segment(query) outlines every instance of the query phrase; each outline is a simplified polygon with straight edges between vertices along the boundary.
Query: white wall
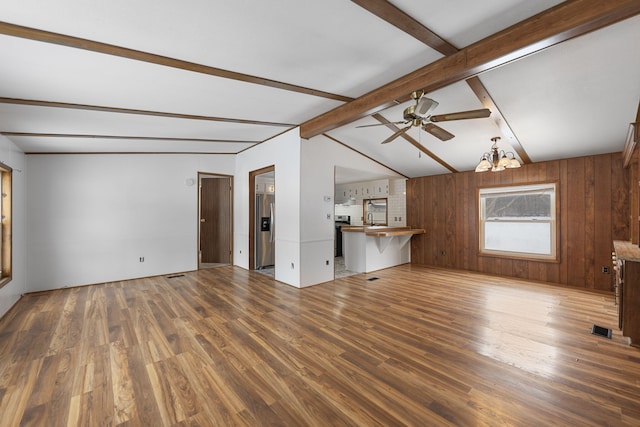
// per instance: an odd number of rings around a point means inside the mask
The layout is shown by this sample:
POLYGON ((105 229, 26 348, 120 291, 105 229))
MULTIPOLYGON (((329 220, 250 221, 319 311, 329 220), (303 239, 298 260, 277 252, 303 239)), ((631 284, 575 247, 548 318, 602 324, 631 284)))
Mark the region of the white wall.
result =
POLYGON ((366 171, 401 178, 397 173, 321 135, 308 140, 301 140, 301 195, 300 218, 301 242, 301 286, 307 286, 333 280, 334 276, 334 240, 335 226, 333 214, 334 210, 334 171, 336 166, 366 171), (326 201, 324 196, 329 196, 330 200, 326 201), (329 261, 328 267, 325 261, 329 261))
POLYGON ((333 280, 334 222, 333 218, 334 168, 340 166, 393 176, 397 176, 394 172, 323 136, 301 141, 298 128, 287 132, 235 156, 225 155, 27 155, 26 206, 28 230, 26 241, 26 257, 29 261, 28 290, 34 291, 188 271, 197 269, 197 186, 186 185, 189 177, 197 181, 197 172, 234 175, 234 264, 248 269, 249 172, 275 164, 276 210, 276 280, 300 287, 333 280))
POLYGON ((233 175, 235 168, 234 155, 136 155, 115 154, 111 155, 27 155, 27 249, 29 290, 34 291, 150 276, 197 269, 198 186, 186 184, 189 177, 197 183, 197 172, 205 172, 233 175), (139 262, 139 257, 144 257, 144 262, 139 262))
POLYGON ((13 169, 12 180, 12 281, 0 289, 0 316, 2 316, 15 304, 22 294, 28 292, 26 273, 26 172, 25 155, 10 141, 0 134, 0 161, 13 169))
POLYGON ((275 279, 297 287, 300 287, 300 220, 299 216, 300 204, 300 144, 299 129, 296 128, 241 153, 236 157, 234 225, 234 264, 249 269, 249 172, 269 166, 275 165, 275 279))
POLYGON ((392 171, 323 136, 316 137, 311 140, 300 140, 299 129, 294 129, 237 155, 236 163, 235 219, 234 259, 236 265, 248 268, 249 220, 249 172, 275 164, 276 221, 276 234, 275 279, 299 288, 333 280, 334 275, 334 200, 334 167, 339 166, 370 171, 391 176, 399 176, 392 171))

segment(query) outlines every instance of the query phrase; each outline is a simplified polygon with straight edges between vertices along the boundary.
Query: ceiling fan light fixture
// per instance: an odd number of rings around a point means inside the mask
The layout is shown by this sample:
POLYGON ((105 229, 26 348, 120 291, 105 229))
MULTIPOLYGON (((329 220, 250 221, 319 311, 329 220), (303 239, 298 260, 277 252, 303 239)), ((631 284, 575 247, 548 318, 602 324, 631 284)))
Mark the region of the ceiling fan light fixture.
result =
POLYGON ((454 138, 454 134, 434 124, 433 122, 444 122, 452 120, 462 120, 489 117, 491 113, 489 109, 470 110, 438 115, 431 115, 431 111, 438 107, 438 102, 425 96, 423 90, 417 90, 411 93, 411 97, 416 103, 405 108, 403 112, 403 121, 391 122, 377 118, 382 123, 356 126, 358 128, 374 126, 386 126, 394 130, 393 134, 381 143, 386 144, 392 141, 406 132, 412 127, 416 127, 421 128, 442 141, 446 141, 454 138), (400 124, 408 125, 406 128, 399 129, 394 126, 400 124))
POLYGON ((415 114, 421 117, 425 117, 440 104, 436 101, 427 97, 423 96, 418 102, 417 107, 415 111, 415 114))

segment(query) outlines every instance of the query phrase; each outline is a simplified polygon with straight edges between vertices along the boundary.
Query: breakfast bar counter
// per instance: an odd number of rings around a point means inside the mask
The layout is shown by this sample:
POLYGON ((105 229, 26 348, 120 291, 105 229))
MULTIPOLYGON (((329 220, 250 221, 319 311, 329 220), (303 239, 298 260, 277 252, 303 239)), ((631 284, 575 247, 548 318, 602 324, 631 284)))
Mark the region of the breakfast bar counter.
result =
POLYGON ((414 235, 426 233, 424 229, 416 229, 408 227, 368 226, 344 226, 340 228, 343 234, 345 269, 356 272, 369 272, 402 264, 410 262, 410 247, 408 243, 414 235))

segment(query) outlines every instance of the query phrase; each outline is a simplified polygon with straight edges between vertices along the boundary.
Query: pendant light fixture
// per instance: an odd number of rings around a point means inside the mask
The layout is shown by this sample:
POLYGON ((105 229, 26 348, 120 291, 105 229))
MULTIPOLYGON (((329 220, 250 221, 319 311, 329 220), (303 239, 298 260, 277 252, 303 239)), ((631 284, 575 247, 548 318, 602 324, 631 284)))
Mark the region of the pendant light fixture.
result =
POLYGON ((485 152, 482 156, 480 161, 475 170, 475 172, 483 172, 491 170, 493 172, 503 171, 508 168, 518 168, 522 166, 515 156, 513 152, 506 152, 498 149, 497 143, 500 139, 500 137, 494 137, 490 139, 493 143, 490 152, 485 152))

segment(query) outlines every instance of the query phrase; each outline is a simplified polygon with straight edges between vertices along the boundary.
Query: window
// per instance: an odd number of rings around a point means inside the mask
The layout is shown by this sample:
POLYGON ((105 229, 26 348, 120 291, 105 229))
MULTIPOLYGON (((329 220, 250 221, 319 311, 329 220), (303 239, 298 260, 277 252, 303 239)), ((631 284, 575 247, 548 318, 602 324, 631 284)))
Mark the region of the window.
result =
POLYGON ((11 253, 12 246, 11 242, 12 230, 11 202, 12 198, 12 169, 4 164, 0 163, 0 213, 1 217, 0 226, 0 288, 8 283, 11 279, 12 268, 11 253))
POLYGON ((549 260, 557 261, 556 198, 556 183, 545 183, 533 185, 485 188, 479 190, 479 223, 480 227, 479 240, 480 253, 486 255, 492 255, 549 260))

